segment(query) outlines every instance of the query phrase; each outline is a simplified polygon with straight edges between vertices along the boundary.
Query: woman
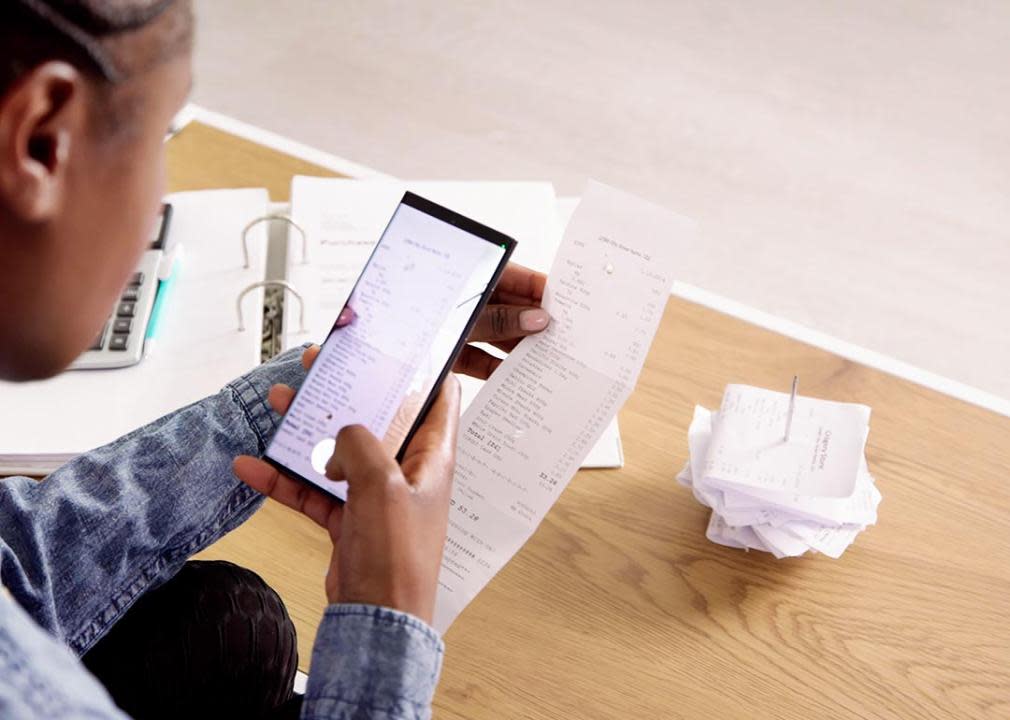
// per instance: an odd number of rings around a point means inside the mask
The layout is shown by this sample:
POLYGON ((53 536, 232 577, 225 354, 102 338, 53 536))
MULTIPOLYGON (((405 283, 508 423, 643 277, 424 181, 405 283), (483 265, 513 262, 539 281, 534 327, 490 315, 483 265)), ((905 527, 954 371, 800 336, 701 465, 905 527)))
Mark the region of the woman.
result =
MULTIPOLYGON (((12 477, 0 483, 0 717, 123 717, 106 692, 74 656, 84 655, 119 702, 139 717, 256 716, 296 711, 288 702, 293 640, 283 605, 256 577, 229 566, 185 566, 185 560, 251 516, 266 494, 303 512, 328 530, 335 545, 325 587, 330 603, 317 636, 302 717, 427 717, 441 662, 442 641, 429 626, 446 523, 458 413, 458 383, 448 382, 401 465, 361 426, 340 433, 327 474, 349 482, 349 500, 343 508, 257 460, 316 350, 301 357, 289 353, 233 382, 219 393, 74 460, 43 481, 12 477), (272 632, 271 642, 249 642, 272 632), (251 628, 245 636, 228 628, 251 628), (256 611, 244 606, 256 597, 256 611)), ((23 381, 55 375, 69 364, 97 333, 140 256, 163 194, 163 135, 190 90, 192 19, 189 0, 7 0, 0 13, 0 378, 23 381)), ((471 338, 509 345, 548 322, 539 307, 544 277, 512 266, 471 338)), ((469 346, 455 369, 485 378, 497 361, 469 346)))

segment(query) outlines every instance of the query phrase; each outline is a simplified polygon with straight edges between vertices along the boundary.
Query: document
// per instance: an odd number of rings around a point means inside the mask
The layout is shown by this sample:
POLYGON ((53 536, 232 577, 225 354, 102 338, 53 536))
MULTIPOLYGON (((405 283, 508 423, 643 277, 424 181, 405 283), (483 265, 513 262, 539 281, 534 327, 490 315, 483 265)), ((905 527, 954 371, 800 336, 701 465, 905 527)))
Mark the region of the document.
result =
POLYGON ((783 441, 790 401, 788 394, 740 385, 728 385, 725 391, 719 415, 721 420, 714 429, 704 471, 715 487, 742 487, 811 496, 849 497, 854 489, 869 418, 867 406, 801 397, 796 398, 792 427, 788 443, 783 441))
POLYGON ((784 432, 789 395, 764 389, 740 385, 729 385, 718 413, 696 406, 688 435, 689 460, 677 479, 691 489, 697 501, 713 510, 705 535, 713 542, 731 547, 769 552, 779 558, 800 556, 812 550, 837 559, 866 527, 875 523, 881 496, 869 471, 864 454, 870 411, 866 406, 797 396, 790 438, 786 442, 784 432))
POLYGON ((608 187, 591 182, 569 224, 550 272, 543 303, 553 319, 546 331, 521 342, 479 392, 462 417, 447 537, 433 625, 444 632, 461 611, 531 536, 632 391, 661 318, 672 285, 675 257, 690 239, 694 227, 689 221, 654 205, 608 187))

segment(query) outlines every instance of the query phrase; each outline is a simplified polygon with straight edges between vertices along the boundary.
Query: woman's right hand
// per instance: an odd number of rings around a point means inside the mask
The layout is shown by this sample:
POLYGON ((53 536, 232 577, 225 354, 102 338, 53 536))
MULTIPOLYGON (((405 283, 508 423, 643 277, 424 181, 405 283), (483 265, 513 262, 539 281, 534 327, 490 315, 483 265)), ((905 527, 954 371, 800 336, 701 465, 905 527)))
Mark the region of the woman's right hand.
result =
MULTIPOLYGON (((235 475, 255 490, 301 512, 328 530, 334 547, 325 584, 330 603, 362 603, 388 607, 412 614, 431 624, 439 570, 446 533, 459 415, 459 382, 450 374, 446 379, 436 401, 408 447, 403 460, 399 465, 375 436, 362 426, 348 426, 338 434, 334 454, 327 467, 328 478, 349 483, 347 502, 342 506, 337 500, 299 480, 288 477, 260 459, 244 455, 234 460, 235 475)), ((287 411, 295 392, 287 386, 276 386, 270 391, 269 402, 281 414, 287 411)), ((318 353, 318 348, 309 348, 303 357, 303 363, 309 367, 318 353)))

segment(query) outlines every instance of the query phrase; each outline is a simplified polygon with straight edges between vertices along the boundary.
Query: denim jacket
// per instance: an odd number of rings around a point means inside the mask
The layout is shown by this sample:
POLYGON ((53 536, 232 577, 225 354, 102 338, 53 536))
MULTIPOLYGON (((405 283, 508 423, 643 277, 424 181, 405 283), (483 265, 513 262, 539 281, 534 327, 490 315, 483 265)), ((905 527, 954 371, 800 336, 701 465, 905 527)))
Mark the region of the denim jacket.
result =
MULTIPOLYGON (((119 718, 123 715, 76 658, 91 648, 144 592, 167 580, 193 555, 245 521, 260 507, 264 498, 233 477, 231 459, 240 454, 261 455, 279 419, 265 402, 270 385, 281 382, 297 387, 304 377, 298 348, 232 382, 218 394, 174 412, 106 446, 81 455, 40 482, 19 477, 0 480, 0 690, 0 718, 119 718)), ((316 637, 302 718, 428 718, 444 648, 437 633, 417 618, 383 607, 337 604, 327 608, 316 637)))

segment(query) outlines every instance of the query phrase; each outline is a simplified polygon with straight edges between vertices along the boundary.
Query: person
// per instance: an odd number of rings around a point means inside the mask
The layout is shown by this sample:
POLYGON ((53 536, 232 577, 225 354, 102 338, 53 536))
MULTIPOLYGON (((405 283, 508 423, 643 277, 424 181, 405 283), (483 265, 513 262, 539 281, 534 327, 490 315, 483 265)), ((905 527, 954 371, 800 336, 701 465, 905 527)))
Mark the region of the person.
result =
MULTIPOLYGON (((302 512, 327 530, 334 546, 324 589, 330 602, 317 633, 302 718, 427 718, 444 647, 430 624, 447 517, 459 410, 459 385, 451 376, 399 465, 367 430, 354 426, 340 432, 327 473, 350 484, 346 506, 280 474, 258 459, 319 348, 287 353, 234 381, 218 393, 76 458, 42 481, 19 477, 0 480, 0 718, 124 717, 108 693, 79 660, 83 654, 92 668, 144 667, 150 686, 171 686, 171 695, 189 692, 179 678, 214 672, 213 664, 240 663, 235 655, 192 657, 188 674, 148 656, 171 649, 142 642, 188 632, 167 614, 186 604, 187 587, 201 587, 200 613, 231 603, 229 616, 215 615, 208 626, 221 632, 255 613, 221 588, 245 588, 264 609, 275 602, 267 588, 252 585, 233 568, 187 565, 187 559, 250 517, 268 495, 302 512), (139 611, 162 613, 158 621, 130 622, 139 611)), ((63 370, 94 338, 143 250, 163 192, 163 136, 189 91, 193 20, 190 0, 9 0, 0 6, 0 360, 0 379, 23 381, 49 377, 63 370)), ((521 337, 542 329, 549 320, 540 306, 545 277, 511 265, 471 337, 510 350, 521 337)), ((217 706, 161 713, 178 717, 241 716, 239 691, 230 686, 213 699, 217 706)), ((455 370, 486 378, 499 360, 474 346, 464 348, 455 370)), ((276 651, 290 667, 290 643, 278 641, 276 651)))

